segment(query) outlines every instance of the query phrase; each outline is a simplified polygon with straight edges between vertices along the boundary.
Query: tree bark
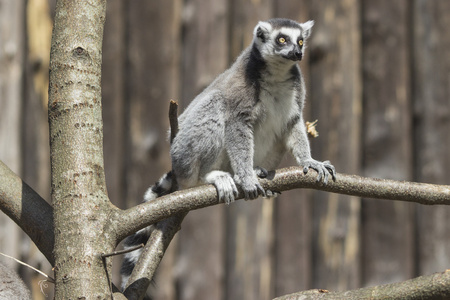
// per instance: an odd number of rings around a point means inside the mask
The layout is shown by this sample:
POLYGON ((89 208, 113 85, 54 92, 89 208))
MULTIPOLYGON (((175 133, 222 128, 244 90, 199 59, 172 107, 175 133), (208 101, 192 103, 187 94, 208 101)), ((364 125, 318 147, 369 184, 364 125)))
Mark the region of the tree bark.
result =
POLYGON ((0 184, 0 208, 6 214, 30 237, 51 264, 54 262, 53 251, 54 240, 53 225, 53 211, 52 207, 14 173, 0 160, 0 178, 2 178, 2 184, 0 184))
MULTIPOLYGON (((262 187, 275 191, 282 191, 297 188, 312 188, 325 191, 369 198, 394 199, 431 205, 441 204, 450 205, 450 186, 446 186, 378 179, 364 178, 356 176, 338 174, 335 182, 330 182, 326 185, 316 181, 317 173, 311 170, 305 175, 301 167, 290 167, 292 168, 281 169, 271 172, 268 179, 261 180, 262 187)), ((109 230, 118 233, 120 239, 148 225, 162 220, 170 216, 213 205, 219 204, 216 193, 216 189, 211 185, 206 185, 199 187, 180 191, 137 206, 125 211, 117 211, 111 215, 111 226, 109 230)), ((159 257, 167 246, 168 240, 158 241, 154 240, 158 243, 148 245, 148 249, 154 253, 148 257, 159 257), (154 245, 159 245, 156 249, 154 245)), ((135 279, 148 280, 142 273, 135 279)), ((172 236, 179 228, 171 228, 172 236)), ((146 264, 155 269, 157 264, 146 264)), ((154 237, 161 238, 160 233, 154 237)), ((242 192, 239 197, 243 197, 242 192)))
POLYGON ((128 281, 128 285, 123 294, 130 299, 135 299, 135 298, 145 294, 165 254, 168 247, 175 235, 181 229, 181 224, 187 213, 179 213, 155 224, 152 232, 138 260, 128 281))
POLYGON ((450 295, 450 269, 444 272, 426 276, 423 276, 402 282, 396 283, 341 292, 330 292, 326 290, 320 289, 305 291, 279 297, 273 300, 289 300, 300 299, 305 300, 314 299, 353 300, 366 299, 377 300, 392 299, 413 300, 426 299, 441 300, 449 299, 450 295))
POLYGON ((103 132, 101 102, 101 70, 103 29, 105 20, 106 0, 98 1, 82 1, 62 0, 57 3, 51 50, 49 98, 50 153, 51 163, 51 194, 54 211, 55 242, 54 247, 55 295, 55 299, 79 299, 110 298, 108 279, 105 270, 111 271, 110 259, 106 267, 99 254, 112 252, 116 246, 114 236, 102 229, 109 220, 108 213, 112 208, 107 195, 105 181, 103 162, 103 132))
MULTIPOLYGON (((311 170, 305 175, 302 167, 289 167, 270 172, 268 179, 260 179, 261 184, 265 190, 277 191, 281 192, 287 190, 298 188, 306 188, 347 195, 370 198, 397 200, 428 205, 450 205, 450 185, 438 185, 371 178, 367 178, 354 175, 336 174, 336 181, 329 181, 326 186, 321 182, 317 182, 317 173, 311 170)), ((147 226, 176 214, 222 203, 217 199, 216 190, 212 184, 176 192, 139 205, 124 211, 115 210, 111 216, 110 230, 116 233, 118 239, 122 239, 131 234, 147 226)), ((243 193, 240 192, 237 199, 243 199, 243 193)))

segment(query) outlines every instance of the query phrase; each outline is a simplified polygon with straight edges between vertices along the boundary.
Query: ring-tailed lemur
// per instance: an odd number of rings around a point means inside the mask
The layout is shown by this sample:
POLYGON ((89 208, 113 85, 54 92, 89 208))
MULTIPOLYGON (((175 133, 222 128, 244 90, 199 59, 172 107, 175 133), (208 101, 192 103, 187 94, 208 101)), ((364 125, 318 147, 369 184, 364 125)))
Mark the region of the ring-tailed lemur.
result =
MULTIPOLYGON (((263 176, 267 174, 264 169, 275 169, 287 150, 304 169, 305 174, 310 167, 318 172, 317 181, 322 180, 326 184, 330 174, 335 180, 335 170, 329 161, 322 162, 312 159, 304 120, 302 114, 305 97, 305 84, 298 65, 304 54, 306 40, 310 35, 314 21, 309 21, 301 24, 287 19, 272 19, 265 22, 259 22, 254 30, 252 44, 241 54, 230 68, 216 78, 203 92, 199 94, 179 117, 179 130, 171 145, 172 171, 166 174, 152 187, 146 193, 144 199, 148 201, 175 190, 174 181, 182 189, 208 183, 215 185, 220 200, 228 204, 234 201, 238 193, 236 185, 241 186, 246 199, 253 199, 266 194, 258 181, 258 176, 263 176)), ((127 255, 122 270, 124 285, 141 251, 136 251, 127 255)), ((151 229, 145 228, 127 239, 125 245, 129 247, 147 241, 151 229)))

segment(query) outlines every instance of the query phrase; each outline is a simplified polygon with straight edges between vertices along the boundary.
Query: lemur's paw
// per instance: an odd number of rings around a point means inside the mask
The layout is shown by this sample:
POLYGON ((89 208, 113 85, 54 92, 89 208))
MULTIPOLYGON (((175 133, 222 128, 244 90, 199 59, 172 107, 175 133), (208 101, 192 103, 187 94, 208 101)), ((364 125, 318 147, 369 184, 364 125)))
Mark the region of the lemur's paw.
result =
POLYGON ((259 183, 255 183, 257 184, 251 185, 241 186, 244 193, 244 196, 246 200, 252 200, 258 198, 260 195, 264 197, 266 196, 266 194, 264 190, 260 184, 259 183))
POLYGON ((309 168, 313 169, 318 172, 317 182, 318 180, 318 182, 322 180, 323 180, 324 185, 328 183, 329 175, 333 176, 332 177, 333 182, 334 181, 336 180, 336 172, 334 166, 328 161, 321 162, 313 159, 308 159, 310 160, 306 160, 303 164, 304 169, 303 170, 304 174, 308 173, 309 168))
POLYGON ((266 178, 268 175, 268 171, 265 169, 261 167, 258 166, 254 168, 255 174, 260 178, 266 178))
MULTIPOLYGON (((255 173, 258 177, 259 178, 267 178, 269 175, 269 173, 265 168, 259 167, 258 166, 254 168, 255 173)), ((264 198, 275 198, 282 193, 280 192, 268 190, 267 190, 266 189, 264 198)))
POLYGON ((259 183, 257 178, 253 176, 250 176, 246 178, 241 179, 237 176, 235 176, 235 182, 239 185, 241 186, 243 193, 244 191, 244 196, 246 200, 250 200, 255 199, 261 196, 265 197, 266 195, 265 191, 259 183))
POLYGON ((233 179, 229 173, 221 171, 212 171, 205 178, 208 183, 212 183, 216 188, 219 200, 225 202, 225 204, 229 204, 235 201, 235 199, 238 195, 238 191, 233 179))

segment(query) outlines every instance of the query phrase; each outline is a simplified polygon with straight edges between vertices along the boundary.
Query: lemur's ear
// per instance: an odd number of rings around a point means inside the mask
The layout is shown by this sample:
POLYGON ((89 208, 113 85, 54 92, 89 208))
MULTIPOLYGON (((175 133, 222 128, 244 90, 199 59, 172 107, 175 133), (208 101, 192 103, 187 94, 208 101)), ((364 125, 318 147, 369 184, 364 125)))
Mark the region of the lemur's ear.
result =
POLYGON ((254 37, 258 39, 262 42, 264 43, 269 37, 269 33, 272 29, 271 23, 260 21, 257 25, 254 30, 254 37))
POLYGON ((302 27, 303 31, 303 38, 306 39, 310 36, 312 28, 314 24, 314 21, 312 20, 310 20, 304 23, 301 23, 300 26, 302 27))

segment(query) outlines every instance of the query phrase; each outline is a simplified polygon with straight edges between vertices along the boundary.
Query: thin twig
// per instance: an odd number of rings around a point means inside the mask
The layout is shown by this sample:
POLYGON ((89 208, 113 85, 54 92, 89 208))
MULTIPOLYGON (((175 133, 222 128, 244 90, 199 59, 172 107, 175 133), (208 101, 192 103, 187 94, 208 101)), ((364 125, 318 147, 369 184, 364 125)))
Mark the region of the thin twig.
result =
POLYGON ((115 251, 111 253, 105 253, 107 254, 102 253, 101 256, 105 272, 107 276, 110 291, 111 299, 114 299, 113 292, 113 284, 108 271, 106 260, 107 257, 128 253, 144 247, 144 244, 140 243, 142 244, 126 249, 117 251, 115 251))
POLYGON ((21 264, 39 273, 50 280, 48 281, 55 284, 55 280, 54 279, 43 272, 37 269, 32 266, 21 261, 15 258, 5 254, 1 252, 0 253, 0 254, 8 258, 12 259, 21 264))
POLYGON ((106 256, 105 257, 103 253, 101 256, 104 269, 107 277, 108 283, 109 288, 110 292, 111 299, 114 299, 112 287, 112 281, 110 277, 110 275, 108 271, 106 259, 108 257, 112 255, 106 256))
POLYGON ((119 255, 131 252, 141 248, 144 247, 144 244, 140 243, 142 244, 133 247, 122 250, 111 252, 113 253, 101 254, 101 257, 104 258, 112 256, 119 255))

